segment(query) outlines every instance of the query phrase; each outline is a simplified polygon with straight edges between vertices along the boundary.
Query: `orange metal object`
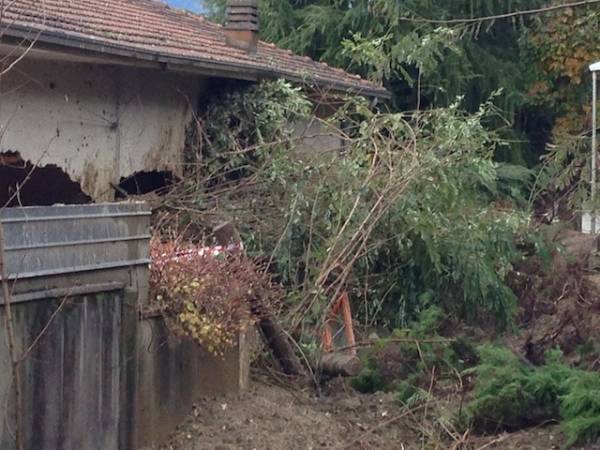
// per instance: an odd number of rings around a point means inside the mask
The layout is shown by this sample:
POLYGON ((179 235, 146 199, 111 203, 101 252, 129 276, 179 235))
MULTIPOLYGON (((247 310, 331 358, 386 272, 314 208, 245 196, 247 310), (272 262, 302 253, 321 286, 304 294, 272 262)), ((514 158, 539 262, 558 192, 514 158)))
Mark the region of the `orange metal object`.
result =
POLYGON ((331 324, 335 319, 335 317, 341 313, 348 350, 349 354, 356 355, 355 338, 352 321, 352 317, 348 294, 345 290, 333 304, 324 325, 322 335, 322 344, 325 352, 333 352, 334 350, 333 336, 331 328, 331 324))

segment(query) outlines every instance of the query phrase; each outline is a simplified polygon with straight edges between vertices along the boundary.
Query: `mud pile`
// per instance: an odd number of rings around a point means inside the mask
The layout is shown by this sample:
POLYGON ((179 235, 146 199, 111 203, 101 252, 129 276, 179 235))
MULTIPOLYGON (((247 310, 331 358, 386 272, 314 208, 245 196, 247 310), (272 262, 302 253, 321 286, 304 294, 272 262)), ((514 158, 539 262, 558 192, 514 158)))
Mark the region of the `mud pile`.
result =
POLYGON ((545 351, 559 346, 568 358, 592 366, 599 365, 595 359, 587 360, 597 353, 594 348, 594 342, 600 342, 600 273, 593 269, 598 243, 596 237, 569 230, 563 230, 556 237, 557 249, 548 262, 539 257, 530 258, 515 270, 511 285, 520 299, 519 323, 524 332, 519 339, 520 349, 528 360, 535 364, 543 363, 545 351))

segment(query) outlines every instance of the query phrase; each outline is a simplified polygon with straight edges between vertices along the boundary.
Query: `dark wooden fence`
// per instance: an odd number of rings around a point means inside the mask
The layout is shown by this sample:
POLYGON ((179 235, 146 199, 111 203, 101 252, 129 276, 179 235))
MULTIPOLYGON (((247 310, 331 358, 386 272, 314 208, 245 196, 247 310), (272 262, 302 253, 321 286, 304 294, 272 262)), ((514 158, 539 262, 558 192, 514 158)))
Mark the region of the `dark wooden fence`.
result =
MULTIPOLYGON (((22 355, 35 343, 22 364, 23 422, 26 449, 105 450, 132 449, 164 439, 187 414, 197 395, 236 390, 245 387, 249 360, 245 339, 222 360, 213 358, 191 342, 174 339, 166 329, 160 317, 142 319, 139 314, 148 296, 148 257, 150 213, 144 203, 115 204, 4 209, 0 217, 5 232, 8 276, 13 291, 12 306, 18 350, 22 355)), ((2 319, 0 341, 0 449, 14 449, 14 388, 9 354, 2 319)), ((4 302, 0 295, 0 312, 4 312, 4 302)))

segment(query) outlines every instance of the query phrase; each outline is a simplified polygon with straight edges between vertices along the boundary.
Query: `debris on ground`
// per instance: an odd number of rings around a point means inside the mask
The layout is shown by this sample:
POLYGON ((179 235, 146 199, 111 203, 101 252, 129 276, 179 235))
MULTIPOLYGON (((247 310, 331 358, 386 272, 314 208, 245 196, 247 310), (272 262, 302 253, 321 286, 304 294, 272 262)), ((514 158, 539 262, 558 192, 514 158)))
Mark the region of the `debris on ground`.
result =
POLYGON ((519 326, 524 330, 519 339, 517 350, 523 353, 528 360, 535 364, 543 363, 545 353, 550 349, 558 347, 575 362, 586 362, 588 366, 596 367, 597 363, 595 359, 591 361, 575 361, 587 357, 580 352, 600 339, 600 276, 590 269, 597 247, 597 240, 592 236, 569 230, 563 230, 557 237, 558 249, 552 256, 551 261, 545 264, 540 257, 531 258, 518 267, 513 282, 513 287, 520 298, 521 306, 519 326))
POLYGON ((393 419, 403 413, 403 408, 395 399, 394 395, 381 392, 367 396, 358 394, 350 388, 343 388, 318 398, 312 389, 300 390, 294 387, 286 388, 274 385, 272 380, 254 380, 250 391, 244 394, 202 399, 197 402, 190 416, 167 445, 160 450, 206 450, 210 449, 231 450, 273 449, 304 450, 314 448, 382 449, 389 448, 411 448, 410 443, 418 440, 415 431, 399 422, 395 423, 393 419))
POLYGON ((433 443, 424 440, 419 430, 423 417, 422 412, 408 413, 392 393, 359 394, 340 381, 335 381, 319 399, 311 389, 301 390, 274 385, 272 380, 261 379, 253 380, 251 389, 245 394, 203 398, 198 401, 190 415, 167 444, 152 450, 302 450, 315 449, 392 450, 399 449, 414 450, 424 448, 423 443, 428 442, 426 448, 445 450, 449 449, 542 450, 560 449, 565 441, 557 426, 550 424, 512 433, 503 433, 493 436, 461 436, 463 443, 449 441, 433 443))

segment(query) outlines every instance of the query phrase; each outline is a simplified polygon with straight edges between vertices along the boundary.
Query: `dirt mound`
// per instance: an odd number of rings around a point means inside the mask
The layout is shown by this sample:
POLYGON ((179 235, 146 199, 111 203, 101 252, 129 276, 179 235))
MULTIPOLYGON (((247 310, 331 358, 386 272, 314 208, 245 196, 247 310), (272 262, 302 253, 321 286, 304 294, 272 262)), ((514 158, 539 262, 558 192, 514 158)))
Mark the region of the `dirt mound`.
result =
POLYGON ((295 450, 317 448, 355 449, 418 448, 411 444, 418 441, 418 437, 412 429, 393 419, 402 414, 401 406, 392 394, 380 393, 366 396, 357 393, 348 388, 334 389, 321 398, 315 396, 313 390, 298 390, 294 387, 285 388, 268 384, 273 380, 255 380, 250 391, 240 396, 226 396, 199 400, 189 418, 180 428, 169 443, 163 446, 161 450, 218 450, 286 449, 295 450))
POLYGON ((510 434, 506 433, 495 436, 472 436, 467 434, 447 436, 445 440, 432 442, 428 438, 428 430, 424 427, 422 411, 414 415, 407 414, 391 394, 379 393, 365 395, 356 393, 339 379, 327 386, 324 397, 316 397, 311 389, 299 390, 291 385, 287 388, 271 384, 272 379, 253 380, 251 391, 244 394, 200 399, 188 419, 172 437, 171 441, 155 449, 166 450, 303 450, 320 448, 345 450, 413 450, 425 448, 477 450, 485 448, 493 449, 546 450, 561 448, 564 438, 556 427, 539 427, 510 434))
POLYGON ((569 230, 560 233, 556 238, 559 245, 549 264, 545 264, 539 256, 529 259, 516 269, 512 282, 513 288, 521 300, 520 322, 525 331, 520 342, 521 349, 529 360, 537 365, 543 362, 545 352, 550 348, 559 347, 570 358, 585 358, 579 351, 600 337, 600 275, 589 270, 590 262, 596 254, 597 242, 595 237, 569 230))
POLYGON ((378 352, 374 356, 375 367, 382 379, 381 381, 386 385, 390 385, 396 381, 406 379, 409 374, 413 371, 414 363, 406 354, 400 343, 391 342, 387 344, 378 352))

